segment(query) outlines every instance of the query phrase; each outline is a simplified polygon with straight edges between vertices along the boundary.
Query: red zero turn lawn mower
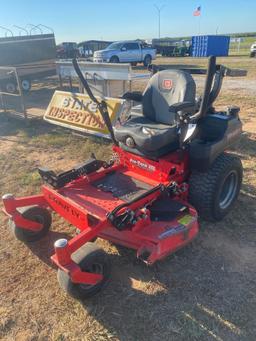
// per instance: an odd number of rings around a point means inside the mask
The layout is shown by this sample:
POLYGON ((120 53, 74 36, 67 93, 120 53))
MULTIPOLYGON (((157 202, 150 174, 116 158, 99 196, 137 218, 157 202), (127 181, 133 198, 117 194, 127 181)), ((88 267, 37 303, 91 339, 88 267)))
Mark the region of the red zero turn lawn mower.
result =
POLYGON ((35 241, 43 237, 49 230, 51 223, 51 216, 49 210, 53 210, 79 229, 79 234, 70 240, 60 239, 55 242, 55 253, 51 258, 58 267, 58 279, 61 287, 76 298, 84 298, 96 294, 108 280, 110 273, 110 267, 105 253, 92 241, 97 237, 137 250, 137 257, 148 264, 152 264, 183 247, 194 239, 198 232, 198 215, 206 220, 215 221, 221 220, 231 208, 239 193, 242 180, 242 167, 240 159, 223 151, 239 138, 242 128, 238 113, 239 107, 229 107, 226 112, 216 112, 212 105, 219 93, 224 76, 237 76, 246 74, 241 70, 231 70, 221 65, 216 65, 216 57, 209 57, 208 70, 200 69, 158 70, 155 65, 152 69, 154 73, 143 93, 133 92, 126 93, 123 98, 141 102, 142 114, 131 111, 128 119, 113 128, 108 113, 106 102, 95 98, 82 74, 76 61, 73 61, 74 67, 91 100, 96 103, 113 140, 113 157, 109 162, 98 160, 93 156, 82 165, 58 175, 47 169, 39 169, 39 173, 47 184, 42 186, 42 193, 34 196, 16 198, 10 194, 3 195, 4 211, 10 217, 11 227, 16 237, 25 242, 35 241), (207 74, 203 96, 196 99, 196 86, 191 74, 207 74))

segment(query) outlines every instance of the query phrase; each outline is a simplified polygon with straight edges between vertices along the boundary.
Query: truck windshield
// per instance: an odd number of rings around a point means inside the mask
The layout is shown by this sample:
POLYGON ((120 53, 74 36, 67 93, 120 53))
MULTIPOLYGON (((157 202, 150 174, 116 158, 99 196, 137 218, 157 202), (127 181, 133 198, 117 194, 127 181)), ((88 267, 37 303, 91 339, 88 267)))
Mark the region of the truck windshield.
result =
POLYGON ((114 49, 112 50, 117 50, 121 48, 123 44, 124 43, 117 42, 115 43, 113 43, 109 45, 106 49, 107 50, 111 50, 114 49))

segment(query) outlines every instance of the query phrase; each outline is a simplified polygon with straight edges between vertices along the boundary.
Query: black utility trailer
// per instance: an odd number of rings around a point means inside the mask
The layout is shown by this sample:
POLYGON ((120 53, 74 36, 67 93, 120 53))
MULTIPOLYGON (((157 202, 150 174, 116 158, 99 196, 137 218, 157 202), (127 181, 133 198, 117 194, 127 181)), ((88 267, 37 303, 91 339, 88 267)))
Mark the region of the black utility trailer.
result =
MULTIPOLYGON (((53 33, 47 34, 20 36, 4 37, 0 38, 0 67, 15 67, 19 76, 22 89, 26 92, 30 90, 32 80, 52 75, 56 73, 55 61, 56 55, 56 50, 55 37, 53 33)), ((17 82, 12 73, 7 73, 1 72, 0 77, 0 84, 2 91, 12 92, 16 92, 17 82)))

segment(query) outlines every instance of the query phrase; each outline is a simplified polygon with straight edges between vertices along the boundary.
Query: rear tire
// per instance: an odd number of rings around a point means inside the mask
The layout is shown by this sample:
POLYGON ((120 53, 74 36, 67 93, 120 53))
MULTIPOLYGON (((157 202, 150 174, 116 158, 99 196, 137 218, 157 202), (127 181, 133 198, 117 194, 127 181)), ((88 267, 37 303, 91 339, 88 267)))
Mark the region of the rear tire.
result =
POLYGON ((152 59, 150 55, 146 55, 143 62, 144 67, 148 67, 151 63, 152 59))
POLYGON ((24 79, 22 80, 21 81, 21 86, 23 91, 25 92, 29 92, 31 88, 31 81, 28 79, 24 79))
POLYGON ((102 281, 95 285, 83 284, 77 283, 73 283, 68 273, 60 269, 58 271, 57 277, 61 288, 71 296, 77 299, 85 299, 93 296, 99 292, 107 283, 109 279, 110 275, 110 264, 107 258, 107 254, 95 244, 88 242, 75 252, 71 259, 80 266, 81 270, 95 273, 99 273, 103 275, 102 281))
POLYGON ((192 171, 189 181, 189 202, 195 207, 199 214, 199 216, 208 221, 220 221, 231 209, 240 191, 242 181, 243 171, 242 164, 239 158, 229 154, 223 153, 216 159, 209 170, 205 172, 192 171))
POLYGON ((5 88, 6 92, 13 94, 17 92, 17 84, 16 86, 15 82, 9 81, 5 84, 5 88))
POLYGON ((112 56, 110 59, 110 63, 119 63, 119 58, 116 56, 112 56))
POLYGON ((23 242, 33 242, 39 240, 45 236, 48 232, 50 228, 52 221, 51 215, 49 211, 45 208, 37 206, 29 206, 31 207, 26 207, 18 209, 24 218, 32 221, 41 223, 42 224, 42 228, 38 231, 34 231, 25 229, 18 226, 11 219, 9 222, 10 227, 15 237, 19 240, 23 242))

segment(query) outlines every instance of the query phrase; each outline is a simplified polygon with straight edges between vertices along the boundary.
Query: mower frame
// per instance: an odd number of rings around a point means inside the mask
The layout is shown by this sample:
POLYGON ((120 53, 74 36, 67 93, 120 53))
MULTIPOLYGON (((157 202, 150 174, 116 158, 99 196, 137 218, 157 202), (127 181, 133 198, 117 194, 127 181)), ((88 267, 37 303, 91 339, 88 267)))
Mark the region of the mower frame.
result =
MULTIPOLYGON (((54 211, 79 229, 80 233, 68 241, 64 239, 57 240, 54 245, 55 253, 51 258, 58 268, 65 272, 73 283, 96 285, 104 279, 102 274, 83 271, 77 263, 73 260, 72 255, 85 244, 99 237, 135 250, 137 251, 137 257, 148 264, 152 264, 181 248, 193 240, 199 231, 197 210, 188 203, 188 180, 190 175, 189 164, 190 155, 188 150, 181 142, 180 149, 163 156, 156 160, 147 158, 125 151, 118 146, 109 117, 106 103, 95 98, 82 74, 75 59, 74 67, 80 79, 92 100, 96 103, 113 141, 113 152, 114 158, 108 163, 94 159, 92 167, 76 168, 57 176, 51 171, 40 170, 40 175, 47 175, 46 180, 54 186, 42 185, 42 194, 27 197, 17 198, 10 194, 3 195, 4 210, 16 227, 25 231, 38 232, 42 229, 42 223, 28 219, 18 210, 25 207, 36 206, 54 211), (140 193, 126 200, 107 191, 101 190, 94 183, 114 173, 120 174, 144 184, 149 188, 140 193), (153 219, 150 209, 156 200, 165 197, 179 203, 180 207, 175 216, 169 220, 153 219), (55 186, 49 181, 54 180, 60 186, 55 186)), ((209 109, 218 95, 223 77, 228 73, 228 69, 216 65, 215 57, 210 57, 204 92, 198 112, 190 117, 181 117, 180 129, 187 127, 189 122, 193 122, 208 114, 209 109)), ((200 69, 195 73, 204 73, 200 69)))
MULTIPOLYGON (((18 209, 22 207, 35 205, 53 210, 79 229, 80 233, 70 240, 61 239, 55 242, 55 254, 50 258, 58 267, 69 274, 72 282, 77 283, 96 284, 102 280, 102 275, 81 271, 80 267, 72 260, 72 254, 78 250, 81 246, 97 237, 137 250, 137 256, 148 264, 152 264, 156 261, 163 258, 179 249, 192 240, 198 233, 197 213, 193 207, 187 204, 188 187, 185 182, 187 175, 186 171, 188 159, 187 151, 178 151, 162 158, 158 161, 146 160, 140 156, 125 152, 121 148, 114 146, 114 152, 118 157, 116 162, 110 167, 101 169, 86 176, 81 177, 60 189, 55 189, 43 184, 41 195, 18 198, 8 195, 3 196, 4 211, 16 225, 25 230, 40 231, 41 224, 24 218, 18 209), (97 193, 90 184, 114 172, 121 172, 131 177, 150 185, 151 189, 127 202, 115 198, 111 199, 111 195, 106 192, 103 200, 94 198, 94 202, 87 203, 91 200, 91 195, 97 193), (186 215, 189 219, 189 224, 180 223, 178 218, 169 223, 151 222, 149 207, 162 193, 172 194, 172 198, 179 201, 188 207, 186 215), (128 211, 136 212, 131 229, 126 229, 115 223, 115 218, 128 211), (82 188, 90 193, 83 195, 83 206, 80 199, 75 201, 74 192, 82 188), (150 169, 150 177, 148 177, 148 169, 150 169), (159 224, 164 225, 159 229, 159 224), (157 226, 158 232, 154 232, 157 226), (146 228, 149 233, 144 232, 146 228), (105 207, 101 208, 104 202, 105 207)), ((180 219, 185 215, 181 214, 180 219)))

